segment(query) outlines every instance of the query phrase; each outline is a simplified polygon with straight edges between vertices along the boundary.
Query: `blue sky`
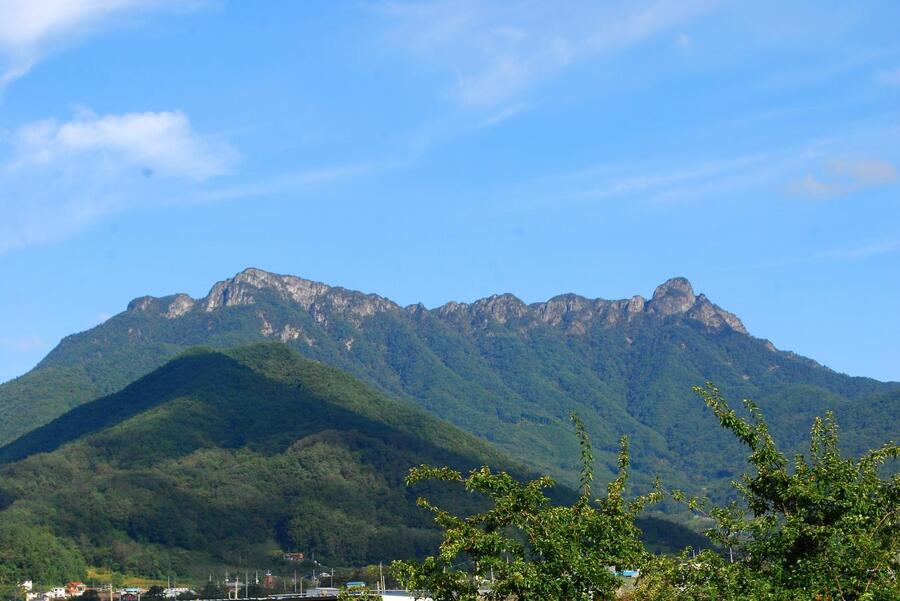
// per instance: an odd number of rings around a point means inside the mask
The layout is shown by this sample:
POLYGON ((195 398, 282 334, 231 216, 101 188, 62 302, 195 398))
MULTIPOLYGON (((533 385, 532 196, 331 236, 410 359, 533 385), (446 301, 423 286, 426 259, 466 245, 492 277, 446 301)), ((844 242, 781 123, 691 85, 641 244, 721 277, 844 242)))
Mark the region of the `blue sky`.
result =
POLYGON ((682 0, 646 2, 226 2, 195 0, 0 0, 0 335, 0 382, 26 372, 65 335, 93 327, 140 295, 185 292, 202 297, 212 284, 250 265, 431 306, 508 291, 533 302, 567 291, 608 299, 650 294, 656 285, 677 274, 742 318, 752 333, 853 375, 900 380, 900 43, 898 2, 743 2, 682 0))

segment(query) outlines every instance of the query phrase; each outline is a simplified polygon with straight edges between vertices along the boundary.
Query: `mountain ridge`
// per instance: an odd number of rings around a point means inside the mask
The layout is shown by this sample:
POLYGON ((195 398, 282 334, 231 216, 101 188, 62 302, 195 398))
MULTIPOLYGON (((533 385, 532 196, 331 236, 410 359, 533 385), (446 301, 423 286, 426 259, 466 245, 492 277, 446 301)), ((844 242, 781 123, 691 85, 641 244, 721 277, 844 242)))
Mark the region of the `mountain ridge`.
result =
POLYGON ((281 341, 307 357, 337 367, 399 400, 416 405, 493 444, 519 460, 572 484, 577 471, 577 452, 567 435, 569 412, 578 411, 598 444, 598 477, 609 478, 615 465, 615 442, 623 433, 633 437, 636 483, 648 484, 657 473, 674 485, 696 490, 705 485, 722 491, 743 463, 739 447, 723 435, 690 388, 713 379, 731 399, 754 398, 774 422, 773 430, 791 450, 798 450, 814 417, 832 409, 849 430, 845 438, 850 451, 867 450, 867 445, 898 437, 900 384, 846 376, 750 335, 739 319, 694 290, 687 278, 673 278, 658 286, 649 300, 641 296, 611 301, 566 294, 530 305, 510 294, 493 295, 470 303, 449 302, 431 309, 418 304, 403 306, 381 296, 250 268, 214 284, 205 297, 194 299, 185 294, 136 298, 127 309, 94 328, 65 338, 31 373, 0 386, 0 444, 5 444, 86 401, 118 391, 191 346, 206 345, 219 350, 256 342, 281 341))
POLYGON ((711 302, 704 294, 695 295, 691 283, 684 277, 671 278, 657 287, 649 301, 638 294, 629 299, 613 300, 586 297, 572 293, 561 294, 542 302, 526 303, 511 293, 494 294, 469 303, 450 301, 429 310, 420 303, 403 306, 377 294, 356 291, 290 275, 275 274, 258 268, 247 268, 229 279, 216 282, 205 297, 196 299, 182 292, 162 297, 142 296, 129 302, 126 311, 160 311, 167 319, 176 319, 194 310, 210 312, 222 307, 252 305, 256 302, 253 290, 272 289, 306 310, 317 309, 324 301, 330 301, 332 308, 342 308, 360 317, 368 316, 378 311, 415 312, 432 311, 444 317, 455 317, 460 315, 489 316, 502 323, 514 318, 532 317, 556 325, 568 317, 579 324, 601 316, 610 326, 620 319, 631 319, 644 311, 664 317, 680 313, 712 329, 719 330, 726 327, 743 334, 749 334, 739 318, 711 302))

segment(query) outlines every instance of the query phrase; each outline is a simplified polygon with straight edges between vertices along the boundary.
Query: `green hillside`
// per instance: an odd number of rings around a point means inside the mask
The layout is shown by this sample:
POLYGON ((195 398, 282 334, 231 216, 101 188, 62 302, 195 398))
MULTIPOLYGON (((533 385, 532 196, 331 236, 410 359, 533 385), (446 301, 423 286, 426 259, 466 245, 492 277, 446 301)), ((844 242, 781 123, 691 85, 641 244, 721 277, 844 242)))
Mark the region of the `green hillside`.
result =
MULTIPOLYGON (((485 464, 510 467, 510 461, 486 444, 414 407, 395 402, 336 369, 301 358, 281 344, 266 344, 220 352, 193 349, 113 395, 84 404, 0 450, 0 583, 30 577, 47 580, 79 577, 86 563, 154 577, 173 571, 183 574, 212 563, 268 565, 262 548, 300 549, 346 565, 417 556, 433 549, 439 537, 428 512, 415 507, 415 496, 425 490, 407 490, 403 481, 409 468, 424 462, 466 469, 485 464)), ((651 544, 681 545, 693 540, 686 530, 649 518, 643 521, 651 544)), ((472 507, 472 499, 434 487, 426 491, 457 507, 472 507)))
MULTIPOLYGON (((421 554, 437 541, 429 516, 414 506, 414 495, 402 483, 408 468, 425 461, 468 468, 485 463, 509 464, 484 443, 415 409, 400 405, 334 369, 299 357, 280 344, 238 349, 227 354, 199 350, 180 357, 117 393, 83 405, 0 451, 5 464, 0 471, 0 531, 18 539, 27 531, 37 544, 73 551, 62 565, 77 566, 81 561, 150 575, 164 573, 173 562, 184 573, 194 562, 247 558, 256 544, 276 541, 284 548, 310 550, 336 561, 360 563, 421 554)), ((14 567, 0 563, 0 575, 14 567)))
POLYGON ((692 290, 687 280, 676 278, 660 286, 649 300, 639 297, 615 302, 567 295, 529 306, 510 295, 493 296, 471 304, 449 303, 441 308, 401 307, 381 297, 252 269, 217 284, 203 300, 182 295, 134 300, 127 310, 92 330, 66 338, 33 372, 0 387, 0 442, 7 442, 91 398, 115 392, 190 346, 201 344, 221 349, 258 341, 281 340, 300 353, 346 371, 392 396, 416 405, 497 446, 535 469, 572 482, 577 454, 568 431, 567 414, 574 409, 581 414, 598 446, 598 476, 608 478, 615 460, 614 441, 623 433, 633 438, 635 482, 645 485, 657 474, 672 486, 725 492, 730 477, 743 465, 743 455, 689 391, 691 386, 713 379, 729 398, 752 397, 769 417, 775 436, 788 448, 802 443, 814 416, 833 409, 844 428, 843 440, 850 451, 859 452, 886 440, 900 438, 900 384, 842 375, 748 334, 739 319, 692 290))

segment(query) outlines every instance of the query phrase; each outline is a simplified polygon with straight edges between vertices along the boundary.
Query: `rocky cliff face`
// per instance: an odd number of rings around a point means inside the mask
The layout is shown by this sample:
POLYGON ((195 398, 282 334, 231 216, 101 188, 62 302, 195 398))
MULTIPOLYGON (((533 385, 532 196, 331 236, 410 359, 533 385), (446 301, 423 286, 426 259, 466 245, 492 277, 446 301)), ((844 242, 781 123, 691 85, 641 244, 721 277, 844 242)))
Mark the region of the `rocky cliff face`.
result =
MULTIPOLYGON (((689 281, 683 277, 673 278, 657 287, 649 301, 641 296, 620 300, 590 299, 574 294, 561 295, 544 302, 528 305, 512 294, 495 295, 469 303, 450 302, 431 311, 419 304, 403 308, 384 297, 339 288, 293 276, 275 274, 250 267, 230 279, 216 283, 205 298, 195 300, 184 293, 164 298, 144 297, 131 301, 128 311, 154 311, 170 319, 177 319, 193 311, 212 312, 226 307, 256 304, 261 292, 270 292, 314 316, 319 323, 327 322, 329 315, 339 315, 359 325, 363 318, 384 312, 403 313, 410 315, 429 313, 456 325, 471 328, 487 327, 491 324, 512 325, 524 330, 542 323, 560 328, 572 335, 585 334, 591 326, 609 327, 641 317, 662 320, 681 317, 716 332, 728 329, 744 334, 748 333, 739 318, 715 305, 704 294, 696 295, 689 281)), ((268 336, 277 334, 282 338, 295 339, 300 335, 296 332, 276 332, 261 313, 261 331, 268 336)))

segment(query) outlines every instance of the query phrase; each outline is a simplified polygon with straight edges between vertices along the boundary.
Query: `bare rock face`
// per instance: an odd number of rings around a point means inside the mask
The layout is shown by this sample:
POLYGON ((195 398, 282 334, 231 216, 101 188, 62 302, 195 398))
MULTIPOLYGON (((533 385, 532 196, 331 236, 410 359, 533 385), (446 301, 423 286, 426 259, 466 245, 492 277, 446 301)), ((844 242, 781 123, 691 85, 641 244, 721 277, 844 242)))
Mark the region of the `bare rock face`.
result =
MULTIPOLYGON (((690 282, 684 277, 672 278, 657 287, 650 300, 638 295, 622 300, 589 299, 575 294, 564 294, 541 303, 526 304, 512 294, 495 295, 469 303, 450 302, 431 311, 419 303, 403 308, 381 296, 348 290, 293 276, 276 274, 250 267, 229 279, 216 283, 206 297, 197 301, 184 293, 165 298, 143 297, 133 300, 128 307, 129 311, 147 311, 157 313, 168 319, 175 319, 195 310, 210 312, 226 307, 254 305, 264 296, 272 293, 311 315, 316 323, 328 327, 331 318, 338 315, 360 328, 366 318, 388 311, 418 319, 429 314, 459 327, 478 328, 498 324, 524 331, 543 325, 557 328, 573 336, 583 336, 594 328, 608 328, 639 319, 684 319, 698 323, 712 331, 732 330, 744 334, 748 333, 740 319, 709 301, 704 294, 696 295, 690 282)), ((269 323, 260 311, 261 333, 267 337, 276 336, 286 342, 303 337, 311 345, 314 341, 294 326, 269 323)))
POLYGON ((648 311, 666 316, 685 313, 694 306, 696 299, 692 286, 686 278, 678 277, 669 280, 657 287, 648 306, 648 311))
POLYGON ((719 331, 728 328, 743 334, 749 334, 739 318, 732 314, 722 309, 708 300, 702 293, 697 298, 695 305, 688 312, 687 317, 700 323, 712 330, 719 331))
POLYGON ((301 333, 300 329, 295 327, 291 325, 285 325, 282 330, 279 337, 282 342, 287 342, 298 339, 300 337, 301 333))
POLYGON ((180 317, 190 311, 195 306, 196 302, 195 300, 186 294, 177 294, 169 304, 165 315, 167 319, 174 319, 180 317))
POLYGON ((146 311, 156 304, 157 298, 150 296, 145 296, 134 299, 127 305, 127 311, 146 311))
POLYGON ((529 315, 528 307, 519 299, 511 294, 503 294, 501 295, 494 295, 485 299, 479 300, 472 304, 473 313, 486 321, 491 320, 504 324, 515 319, 521 319, 529 315))
POLYGON ((626 306, 626 312, 629 317, 631 317, 644 311, 646 305, 646 301, 641 295, 636 295, 629 300, 626 306))
POLYGON ((274 329, 271 323, 266 319, 265 315, 262 311, 258 311, 257 314, 261 321, 261 326, 260 333, 264 336, 269 337, 273 335, 274 329))
POLYGON ((209 312, 224 307, 256 304, 260 290, 273 291, 283 299, 291 302, 310 313, 321 323, 326 323, 328 313, 335 312, 353 318, 358 322, 361 318, 373 315, 378 312, 391 310, 399 312, 399 308, 395 303, 374 294, 366 294, 328 286, 324 284, 289 275, 280 275, 253 268, 248 268, 232 278, 215 284, 206 298, 200 301, 205 311, 209 312))

